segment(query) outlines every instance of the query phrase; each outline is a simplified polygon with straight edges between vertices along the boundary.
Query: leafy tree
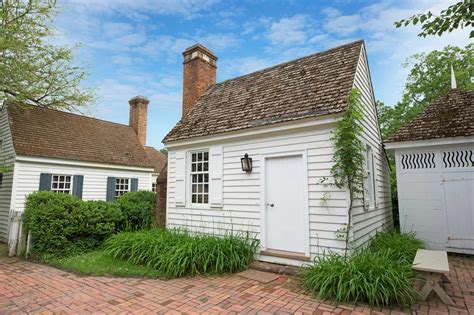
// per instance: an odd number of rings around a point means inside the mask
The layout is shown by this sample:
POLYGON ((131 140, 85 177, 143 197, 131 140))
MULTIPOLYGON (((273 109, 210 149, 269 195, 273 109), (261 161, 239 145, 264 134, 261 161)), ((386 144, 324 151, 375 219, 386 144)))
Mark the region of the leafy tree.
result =
POLYGON ((71 111, 76 110, 92 100, 92 91, 81 89, 79 85, 86 75, 83 69, 73 64, 73 54, 70 49, 52 44, 52 36, 54 36, 54 30, 52 26, 52 19, 57 12, 55 0, 0 0, 0 102, 9 101, 18 102, 46 107, 67 109, 71 111))
POLYGON ((379 101, 377 104, 381 128, 384 139, 388 138, 399 128, 412 119, 429 105, 451 89, 451 77, 450 66, 452 65, 454 69, 456 77, 457 87, 463 89, 474 90, 474 82, 470 80, 474 70, 474 44, 470 44, 463 48, 452 46, 448 46, 440 51, 435 50, 429 53, 424 53, 416 54, 406 60, 403 66, 410 69, 402 99, 393 107, 388 106, 379 101))
MULTIPOLYGON (((456 3, 441 11, 438 16, 434 15, 431 11, 414 15, 407 19, 403 19, 394 23, 397 28, 403 26, 407 26, 411 24, 415 25, 419 22, 421 24, 422 31, 417 36, 424 37, 431 35, 436 35, 440 36, 446 32, 451 32, 456 29, 465 27, 474 26, 474 5, 472 0, 464 0, 456 3)), ((470 33, 470 38, 474 38, 474 32, 472 29, 470 33)))

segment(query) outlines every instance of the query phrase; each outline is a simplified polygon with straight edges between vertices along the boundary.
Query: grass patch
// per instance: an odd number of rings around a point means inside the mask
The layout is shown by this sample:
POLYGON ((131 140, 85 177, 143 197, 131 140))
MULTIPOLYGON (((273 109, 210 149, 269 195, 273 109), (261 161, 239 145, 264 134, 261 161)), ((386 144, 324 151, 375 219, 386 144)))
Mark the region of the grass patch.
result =
POLYGON ((302 268, 301 275, 303 279, 303 286, 314 296, 331 299, 341 302, 349 302, 353 303, 362 302, 375 306, 399 304, 405 305, 414 303, 418 297, 418 293, 413 287, 413 282, 416 278, 416 274, 412 269, 412 262, 417 249, 422 248, 423 243, 412 234, 401 234, 394 232, 381 233, 372 239, 368 247, 350 256, 346 257, 335 254, 317 257, 313 265, 302 268))
POLYGON ((84 275, 92 275, 103 276, 110 275, 124 277, 140 277, 157 278, 161 276, 161 275, 158 271, 146 266, 141 266, 133 264, 124 260, 115 258, 106 253, 103 249, 94 251, 70 257, 53 259, 48 261, 48 264, 61 269, 84 275))
POLYGON ((151 230, 135 232, 125 232, 117 234, 106 241, 105 246, 106 252, 116 258, 123 259, 132 264, 146 266, 156 270, 165 276, 171 278, 175 278, 190 275, 231 273, 245 270, 253 259, 259 241, 247 235, 233 235, 229 234, 223 237, 209 235, 191 234, 182 230, 151 230))

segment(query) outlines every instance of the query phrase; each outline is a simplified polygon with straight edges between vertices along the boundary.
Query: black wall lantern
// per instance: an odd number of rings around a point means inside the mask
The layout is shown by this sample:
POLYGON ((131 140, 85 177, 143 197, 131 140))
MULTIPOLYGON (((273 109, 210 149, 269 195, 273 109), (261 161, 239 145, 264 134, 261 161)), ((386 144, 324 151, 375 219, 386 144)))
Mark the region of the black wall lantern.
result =
POLYGON ((249 158, 247 152, 242 159, 241 157, 241 160, 242 170, 248 173, 250 173, 252 170, 252 158, 249 158))

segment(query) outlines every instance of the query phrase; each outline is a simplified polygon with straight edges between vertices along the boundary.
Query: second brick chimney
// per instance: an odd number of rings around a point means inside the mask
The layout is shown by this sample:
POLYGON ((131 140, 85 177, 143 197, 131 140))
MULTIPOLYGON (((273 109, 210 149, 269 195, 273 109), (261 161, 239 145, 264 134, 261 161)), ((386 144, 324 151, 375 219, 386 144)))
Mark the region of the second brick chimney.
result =
POLYGON ((147 117, 147 108, 149 103, 148 99, 142 96, 136 96, 129 100, 130 108, 129 122, 129 126, 133 128, 137 135, 140 143, 144 146, 146 145, 146 139, 147 117))
POLYGON ((183 79, 183 91, 182 116, 185 116, 198 99, 206 90, 210 86, 216 84, 216 67, 217 57, 208 49, 200 44, 196 44, 186 49, 183 53, 184 60, 183 79))

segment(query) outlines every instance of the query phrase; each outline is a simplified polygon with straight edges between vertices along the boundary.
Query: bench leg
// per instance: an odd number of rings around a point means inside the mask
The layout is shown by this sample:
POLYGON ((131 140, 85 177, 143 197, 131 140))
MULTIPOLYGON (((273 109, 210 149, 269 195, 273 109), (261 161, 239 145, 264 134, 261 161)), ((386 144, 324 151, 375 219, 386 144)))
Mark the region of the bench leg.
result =
POLYGON ((420 295, 423 300, 426 300, 429 295, 432 291, 435 291, 440 298, 445 304, 454 306, 455 305, 451 298, 450 298, 439 284, 441 280, 442 276, 441 274, 429 273, 423 273, 423 277, 425 278, 426 282, 420 292, 420 295))

